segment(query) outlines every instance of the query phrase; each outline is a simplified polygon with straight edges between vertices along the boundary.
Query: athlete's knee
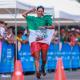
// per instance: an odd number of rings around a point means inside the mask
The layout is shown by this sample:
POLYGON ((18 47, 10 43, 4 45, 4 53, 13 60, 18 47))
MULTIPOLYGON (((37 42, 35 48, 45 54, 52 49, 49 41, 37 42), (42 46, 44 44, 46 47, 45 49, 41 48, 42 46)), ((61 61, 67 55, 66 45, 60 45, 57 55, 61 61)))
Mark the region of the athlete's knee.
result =
POLYGON ((40 60, 40 56, 39 55, 35 55, 34 59, 35 57, 35 60, 39 61, 40 60))

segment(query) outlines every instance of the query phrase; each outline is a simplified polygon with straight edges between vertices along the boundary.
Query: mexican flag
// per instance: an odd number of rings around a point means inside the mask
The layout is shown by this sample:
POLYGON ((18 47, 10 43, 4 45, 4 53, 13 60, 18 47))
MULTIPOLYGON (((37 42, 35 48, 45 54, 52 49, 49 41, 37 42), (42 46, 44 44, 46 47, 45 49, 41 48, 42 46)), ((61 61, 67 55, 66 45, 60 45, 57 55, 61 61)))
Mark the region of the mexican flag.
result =
POLYGON ((35 41, 38 42, 45 43, 49 45, 52 39, 54 33, 54 29, 42 29, 38 30, 30 30, 30 34, 29 39, 30 44, 35 41))

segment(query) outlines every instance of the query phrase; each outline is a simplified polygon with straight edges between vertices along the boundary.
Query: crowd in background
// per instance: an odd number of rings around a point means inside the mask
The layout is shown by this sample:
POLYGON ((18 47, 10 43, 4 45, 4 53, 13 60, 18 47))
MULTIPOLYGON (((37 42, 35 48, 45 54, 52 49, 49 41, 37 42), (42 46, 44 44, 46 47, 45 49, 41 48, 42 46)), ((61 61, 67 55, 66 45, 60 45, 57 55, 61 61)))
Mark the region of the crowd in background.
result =
POLYGON ((63 28, 62 26, 59 32, 57 28, 55 31, 55 37, 53 37, 53 42, 56 43, 54 42, 59 42, 60 41, 62 43, 69 43, 71 47, 72 46, 75 46, 73 45, 78 44, 80 47, 80 27, 74 26, 71 28, 66 27, 68 28, 66 29, 65 25, 63 28), (59 33, 60 33, 60 34, 59 35, 59 33))
MULTIPOLYGON (((22 43, 24 44, 28 43, 28 39, 29 33, 27 29, 28 28, 26 28, 22 26, 17 26, 16 30, 15 30, 15 27, 16 26, 8 26, 7 23, 3 22, 5 21, 0 21, 0 41, 5 41, 10 44, 15 44, 17 39, 18 44, 18 49, 19 51, 22 43), (17 36, 15 36, 15 32, 16 31, 17 31, 17 35, 16 33, 17 36)), ((78 44, 80 47, 80 28, 79 27, 75 27, 67 28, 67 29, 64 27, 60 29, 60 31, 58 31, 58 29, 55 29, 55 35, 54 33, 52 42, 55 43, 59 43, 60 40, 61 43, 68 42, 71 46, 75 46, 73 45, 78 44), (60 39, 59 40, 59 35, 60 35, 60 39), (58 33, 60 32, 60 34, 58 33)))
POLYGON ((5 21, 0 21, 0 41, 4 41, 4 39, 7 43, 14 44, 15 42, 15 41, 14 38, 15 40, 14 35, 14 30, 12 26, 7 27, 7 23, 3 22, 5 21))

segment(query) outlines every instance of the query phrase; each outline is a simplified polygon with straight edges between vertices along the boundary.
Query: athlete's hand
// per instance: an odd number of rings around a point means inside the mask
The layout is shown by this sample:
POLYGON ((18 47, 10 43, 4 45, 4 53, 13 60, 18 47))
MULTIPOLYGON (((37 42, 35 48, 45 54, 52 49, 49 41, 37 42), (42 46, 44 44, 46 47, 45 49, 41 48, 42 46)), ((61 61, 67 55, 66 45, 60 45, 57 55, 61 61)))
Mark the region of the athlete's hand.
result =
POLYGON ((31 11, 31 12, 35 12, 36 10, 36 8, 32 8, 31 11))

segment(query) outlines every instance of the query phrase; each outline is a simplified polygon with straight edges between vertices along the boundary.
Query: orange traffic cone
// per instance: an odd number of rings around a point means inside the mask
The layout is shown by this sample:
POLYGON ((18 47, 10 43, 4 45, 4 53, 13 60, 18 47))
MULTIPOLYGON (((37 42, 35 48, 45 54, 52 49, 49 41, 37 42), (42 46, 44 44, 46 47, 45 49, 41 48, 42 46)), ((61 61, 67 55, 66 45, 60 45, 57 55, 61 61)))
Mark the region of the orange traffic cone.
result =
POLYGON ((16 60, 14 68, 14 71, 12 76, 12 80, 24 80, 24 77, 22 68, 21 61, 20 60, 16 60))
POLYGON ((66 77, 64 69, 62 62, 62 58, 58 58, 57 67, 56 65, 56 70, 54 78, 54 80, 66 80, 66 77))

